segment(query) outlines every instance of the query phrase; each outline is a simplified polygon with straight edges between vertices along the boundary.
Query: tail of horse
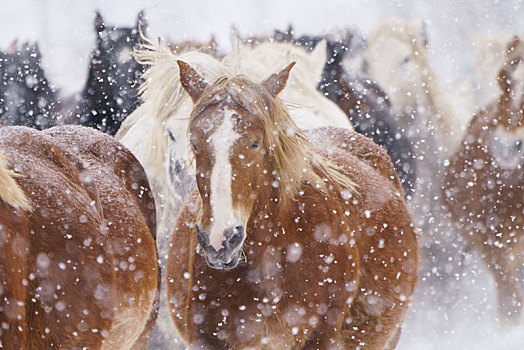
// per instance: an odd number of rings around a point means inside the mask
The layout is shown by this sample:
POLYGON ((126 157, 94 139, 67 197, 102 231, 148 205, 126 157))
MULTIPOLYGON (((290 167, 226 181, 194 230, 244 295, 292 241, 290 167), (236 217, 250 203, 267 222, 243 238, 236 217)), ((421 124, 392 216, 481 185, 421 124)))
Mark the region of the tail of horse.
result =
POLYGON ((4 155, 0 154, 0 200, 6 204, 15 208, 27 211, 31 210, 30 202, 27 196, 23 190, 18 184, 15 180, 15 177, 20 176, 7 168, 7 161, 4 155))

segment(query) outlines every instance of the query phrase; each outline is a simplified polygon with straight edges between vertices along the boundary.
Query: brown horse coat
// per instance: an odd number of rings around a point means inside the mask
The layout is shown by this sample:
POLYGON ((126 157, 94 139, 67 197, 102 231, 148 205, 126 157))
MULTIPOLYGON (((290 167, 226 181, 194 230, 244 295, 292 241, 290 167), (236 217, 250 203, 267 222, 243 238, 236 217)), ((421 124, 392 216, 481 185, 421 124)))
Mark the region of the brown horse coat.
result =
MULTIPOLYGON (((417 281, 418 249, 413 227, 403 196, 402 187, 389 158, 384 150, 365 137, 343 129, 323 128, 305 132, 318 153, 336 162, 358 185, 358 194, 342 199, 334 193, 332 198, 322 194, 310 185, 304 184, 301 195, 276 217, 260 208, 251 216, 244 245, 245 262, 230 270, 218 270, 209 267, 197 244, 195 228, 201 205, 197 191, 192 194, 177 221, 167 267, 168 297, 174 322, 186 342, 194 346, 211 349, 260 347, 270 349, 317 349, 339 348, 348 349, 394 349, 398 340, 399 329, 417 281)), ((268 190, 267 198, 277 198, 276 189, 268 190)))
POLYGON ((17 175, 15 179, 30 201, 30 210, 17 209, 0 201, 0 246, 3 252, 0 256, 0 324, 0 343, 7 349, 87 348, 91 349, 145 347, 156 316, 155 306, 159 279, 155 241, 155 211, 153 199, 142 167, 130 152, 111 138, 90 128, 70 126, 52 128, 42 132, 23 127, 0 127, 0 152, 17 175))

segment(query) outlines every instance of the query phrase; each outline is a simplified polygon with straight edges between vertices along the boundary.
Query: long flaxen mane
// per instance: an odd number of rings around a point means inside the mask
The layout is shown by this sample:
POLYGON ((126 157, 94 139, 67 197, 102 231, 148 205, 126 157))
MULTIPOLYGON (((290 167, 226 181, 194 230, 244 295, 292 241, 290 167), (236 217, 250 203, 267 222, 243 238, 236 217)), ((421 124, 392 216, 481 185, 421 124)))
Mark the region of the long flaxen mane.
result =
POLYGON ((280 189, 280 201, 285 202, 296 197, 304 183, 308 183, 323 193, 328 194, 328 183, 339 186, 356 193, 357 185, 345 173, 343 169, 319 154, 293 121, 280 99, 274 97, 262 86, 255 84, 242 75, 233 77, 221 77, 214 84, 207 88, 195 105, 191 116, 190 125, 200 112, 208 106, 229 98, 256 116, 264 123, 264 142, 268 147, 269 155, 276 171, 280 189))
POLYGON ((31 210, 30 201, 25 193, 15 180, 15 177, 20 176, 13 171, 7 168, 7 161, 5 158, 5 156, 0 154, 0 200, 6 204, 20 210, 27 211, 31 210))

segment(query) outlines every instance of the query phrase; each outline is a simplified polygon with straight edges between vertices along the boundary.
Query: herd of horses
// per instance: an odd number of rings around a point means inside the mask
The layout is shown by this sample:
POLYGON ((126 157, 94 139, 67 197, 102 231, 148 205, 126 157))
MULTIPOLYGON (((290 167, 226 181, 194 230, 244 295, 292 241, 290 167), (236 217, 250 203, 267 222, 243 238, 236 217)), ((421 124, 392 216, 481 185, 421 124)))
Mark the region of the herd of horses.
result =
POLYGON ((477 250, 496 281, 500 322, 517 325, 521 316, 524 221, 524 43, 516 36, 504 46, 495 83, 500 86, 499 96, 471 116, 450 103, 449 94, 440 86, 428 60, 428 42, 422 22, 382 22, 366 39, 354 28, 324 35, 296 35, 292 29, 244 39, 238 33, 230 53, 219 52, 216 42, 152 42, 141 32, 146 26, 142 12, 132 28, 107 26, 99 13, 95 19, 96 42, 85 87, 78 95, 62 97, 45 76, 37 44, 13 44, 0 54, 0 247, 0 347, 9 349, 38 348, 140 349, 186 347, 198 349, 396 349, 402 324, 417 285, 419 269, 431 250, 436 217, 451 220, 454 238, 477 250))

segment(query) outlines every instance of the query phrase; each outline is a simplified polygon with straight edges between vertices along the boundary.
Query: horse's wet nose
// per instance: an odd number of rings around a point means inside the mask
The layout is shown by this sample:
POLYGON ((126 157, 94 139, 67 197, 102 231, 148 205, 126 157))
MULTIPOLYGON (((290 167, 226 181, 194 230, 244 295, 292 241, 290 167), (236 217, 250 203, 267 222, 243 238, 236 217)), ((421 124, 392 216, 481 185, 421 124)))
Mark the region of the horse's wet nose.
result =
POLYGON ((227 250, 233 249, 237 247, 243 242, 244 236, 244 230, 243 226, 235 226, 237 227, 227 229, 224 231, 224 235, 226 239, 226 240, 223 244, 227 250))

